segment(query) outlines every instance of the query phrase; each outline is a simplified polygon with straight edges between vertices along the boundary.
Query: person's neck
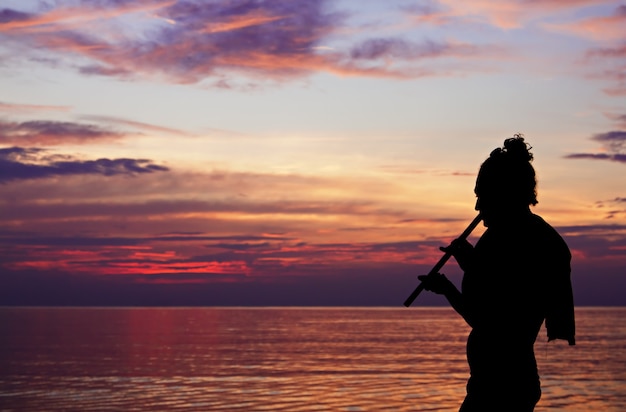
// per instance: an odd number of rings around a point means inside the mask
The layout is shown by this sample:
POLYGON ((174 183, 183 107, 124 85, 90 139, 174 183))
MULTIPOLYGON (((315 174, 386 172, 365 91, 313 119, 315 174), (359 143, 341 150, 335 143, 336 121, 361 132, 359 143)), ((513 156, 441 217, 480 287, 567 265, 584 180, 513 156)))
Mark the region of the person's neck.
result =
POLYGON ((525 206, 521 207, 514 207, 508 208, 500 214, 497 218, 493 220, 490 226, 496 228, 508 228, 513 226, 517 226, 524 223, 532 214, 529 206, 525 206))

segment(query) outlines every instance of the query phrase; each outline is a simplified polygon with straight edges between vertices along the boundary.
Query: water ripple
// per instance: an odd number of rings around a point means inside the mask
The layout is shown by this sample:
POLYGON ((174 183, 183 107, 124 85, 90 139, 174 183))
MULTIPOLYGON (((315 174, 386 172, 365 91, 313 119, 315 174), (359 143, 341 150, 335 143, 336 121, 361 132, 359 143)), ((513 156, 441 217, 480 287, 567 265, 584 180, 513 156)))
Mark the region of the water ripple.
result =
MULTIPOLYGON (((457 411, 463 398, 467 371, 464 350, 467 327, 452 311, 441 309, 315 309, 281 308, 119 309, 54 309, 0 308, 0 324, 3 332, 0 346, 0 411, 291 411, 457 411)), ((603 310, 590 308, 577 311, 579 343, 573 349, 565 344, 537 342, 536 349, 544 393, 536 411, 621 411, 626 409, 626 309, 603 310)))

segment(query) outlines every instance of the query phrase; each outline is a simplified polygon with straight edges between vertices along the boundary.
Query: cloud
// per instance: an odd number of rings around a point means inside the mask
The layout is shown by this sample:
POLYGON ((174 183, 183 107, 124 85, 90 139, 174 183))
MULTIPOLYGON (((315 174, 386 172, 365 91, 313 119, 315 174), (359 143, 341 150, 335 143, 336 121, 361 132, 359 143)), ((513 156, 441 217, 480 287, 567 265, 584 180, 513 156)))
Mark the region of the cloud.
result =
MULTIPOLYGON (((62 121, 35 120, 20 122, 0 120, 0 144, 23 146, 29 145, 46 146, 73 144, 94 144, 115 142, 126 138, 132 134, 154 133, 184 136, 191 136, 189 132, 178 129, 116 117, 108 116, 85 115, 80 118, 96 123, 82 123, 62 121), (115 126, 123 126, 122 130, 115 126), (130 128, 137 131, 131 133, 130 128)), ((64 110, 64 106, 11 105, 7 105, 7 109, 14 112, 64 110)), ((0 111, 4 108, 0 102, 0 111)))
MULTIPOLYGON (((10 273, 39 270, 57 270, 84 276, 113 276, 129 283, 154 284, 211 284, 261 278, 267 281, 310 274, 328 276, 359 265, 363 267, 416 264, 439 252, 423 234, 433 222, 427 220, 407 222, 414 214, 392 206, 383 199, 391 184, 376 192, 375 200, 371 198, 372 189, 379 186, 371 178, 365 179, 361 188, 356 180, 290 175, 218 171, 204 174, 148 173, 137 179, 127 179, 124 174, 102 179, 100 175, 69 175, 61 179, 38 180, 33 179, 8 182, 2 187, 5 201, 0 219, 0 266, 10 273), (393 234, 392 241, 387 241, 389 232, 393 234), (355 232, 351 229, 373 228, 355 232)), ((53 155, 33 150, 31 163, 53 163, 53 155)), ((435 221, 435 225, 451 226, 457 223, 435 221)))
POLYGON ((445 6, 443 3, 435 0, 427 0, 414 4, 401 6, 400 9, 402 13, 409 17, 410 20, 419 24, 428 23, 438 25, 443 25, 451 22, 454 20, 455 16, 450 7, 445 6))
POLYGON ((504 30, 517 29, 537 19, 544 18, 565 11, 572 11, 589 6, 596 6, 600 3, 610 3, 612 0, 574 0, 570 1, 554 0, 539 1, 527 0, 511 0, 503 2, 495 2, 488 0, 474 0, 470 2, 461 2, 452 0, 429 1, 422 5, 405 8, 405 10, 419 22, 428 22, 436 24, 485 23, 504 30))
POLYGON ((479 48, 466 44, 455 44, 447 42, 440 42, 427 40, 420 43, 412 42, 398 38, 374 38, 365 40, 365 41, 353 47, 350 51, 350 58, 356 61, 361 60, 395 59, 404 60, 410 60, 439 57, 444 56, 446 57, 477 54, 479 48))
POLYGON ((28 148, 13 147, 0 149, 0 183, 16 180, 36 179, 59 176, 93 174, 106 176, 123 175, 131 175, 161 171, 168 171, 166 167, 153 164, 149 160, 141 159, 116 159, 78 160, 67 156, 47 155, 45 150, 36 148, 28 148))
POLYGON ((626 24, 626 5, 620 5, 614 9, 610 15, 596 16, 581 19, 573 22, 561 24, 546 24, 545 26, 553 30, 600 41, 624 41, 624 27, 626 24))
POLYGON ((10 9, 2 9, 0 12, 0 22, 3 26, 27 21, 31 19, 33 15, 28 13, 18 11, 10 9))
POLYGON ((79 73, 86 75, 92 75, 113 77, 128 78, 132 77, 133 73, 131 70, 125 68, 119 67, 108 67, 96 65, 88 65, 86 66, 82 66, 78 68, 79 73))
POLYGON ((626 163, 626 154, 618 154, 596 153, 573 153, 575 154, 566 155, 565 158, 570 159, 582 159, 601 160, 605 160, 614 161, 622 163, 626 163))
POLYGON ((90 115, 88 116, 82 116, 83 119, 94 121, 107 123, 126 126, 145 131, 185 136, 189 135, 189 133, 179 129, 172 128, 126 119, 117 117, 96 115, 90 115))
MULTIPOLYGON (((0 236, 2 270, 0 276, 0 303, 13 304, 196 305, 274 305, 278 304, 317 305, 399 305, 417 284, 416 274, 427 272, 441 254, 436 250, 437 242, 336 243, 320 244, 272 241, 268 239, 247 239, 216 240, 211 246, 224 248, 208 253, 183 253, 175 242, 161 246, 148 238, 136 239, 123 247, 115 247, 116 241, 110 241, 111 247, 101 247, 105 242, 87 241, 82 247, 80 242, 58 241, 65 246, 45 248, 55 243, 19 243, 16 233, 10 236, 0 236), (245 242, 263 241, 256 247, 245 247, 245 242), (437 256, 428 254, 433 250, 438 252, 437 256), (353 293, 357 284, 358 293, 353 293)), ((558 227, 574 253, 573 274, 578 301, 588 304, 607 304, 606 296, 616 287, 623 291, 623 252, 626 247, 623 225, 558 227), (586 287, 594 285, 593 295, 584 293, 586 287)), ((445 268, 445 273, 454 281, 459 281, 459 271, 451 261, 445 268)), ((431 304, 431 294, 420 297, 421 304, 431 304)), ((622 296, 609 302, 623 302, 622 296)))
MULTIPOLYGON (((358 297, 378 295, 381 285, 406 282, 405 287, 390 293, 390 301, 400 303, 415 285, 415 274, 429 270, 441 255, 437 247, 448 243, 458 233, 454 226, 464 226, 463 221, 451 219, 423 219, 393 202, 385 203, 385 192, 371 189, 377 184, 370 178, 362 188, 352 180, 291 175, 218 171, 202 174, 146 173, 137 179, 128 179, 124 173, 103 180, 100 174, 68 175, 61 179, 12 181, 3 185, 2 213, 0 219, 0 302, 27 301, 29 284, 52 290, 73 282, 95 282, 93 289, 80 287, 82 294, 124 290, 128 297, 118 301, 111 295, 101 303, 145 304, 158 301, 190 304, 198 290, 203 290, 201 302, 241 303, 263 287, 275 294, 264 303, 286 302, 277 290, 286 284, 305 289, 302 302, 323 302, 326 288, 341 287, 350 292, 359 281, 371 282, 368 291, 359 290, 358 297), (181 287, 189 286, 179 299, 160 301, 164 295, 150 295, 156 286, 181 287), (64 274, 51 283, 44 278, 53 272, 64 274), (307 294, 314 283, 318 285, 314 295, 307 294)), ((623 268, 624 226, 558 227, 584 262, 599 260, 596 271, 620 260, 623 268)), ((40 149, 13 150, 26 163, 47 165, 59 160, 74 161, 71 157, 54 155, 40 149)), ((452 261, 445 269, 447 274, 457 276, 459 271, 452 261)), ((97 304, 94 297, 83 302, 97 304)), ((47 302, 44 295, 37 302, 47 302)))
MULTIPOLYGON (((622 44, 603 47, 598 47, 590 49, 586 55, 586 59, 587 63, 592 65, 599 61, 604 63, 607 67, 605 70, 598 70, 589 76, 590 78, 601 79, 610 83, 611 85, 605 88, 604 92, 610 96, 626 96, 626 38, 622 35, 621 40, 622 44)), ((624 11, 624 16, 622 26, 626 26, 626 11, 624 11)), ((626 10, 626 5, 623 9, 626 10)))
MULTIPOLYGON (((30 112, 46 111, 61 112, 66 112, 71 110, 71 106, 47 105, 41 105, 19 104, 3 102, 0 102, 0 112, 11 112, 15 113, 30 112)), ((0 122, 0 128, 2 127, 0 122)))
POLYGON ((612 85, 603 89, 604 92, 610 96, 615 96, 617 97, 626 96, 626 61, 622 66, 622 68, 611 70, 607 70, 600 74, 593 77, 602 78, 612 83, 612 85))
MULTIPOLYGON (((53 270, 24 270, 11 272, 11 276, 0 273, 0 303, 7 305, 40 305, 155 306, 301 306, 319 305, 346 306, 377 306, 386 305, 398 307, 416 285, 415 268, 408 265, 396 264, 388 268, 395 276, 387 276, 378 269, 367 267, 342 268, 335 271, 335 276, 321 276, 317 273, 305 273, 298 277, 276 278, 269 282, 266 278, 237 276, 164 274, 151 276, 140 275, 112 276, 77 276, 53 270), (221 282, 206 282, 207 278, 222 278, 221 282)), ((432 304, 436 295, 424 294, 420 298, 420 304, 432 304)))
POLYGON ((117 0, 100 0, 96 1, 80 0, 73 5, 47 5, 38 7, 44 11, 39 13, 35 12, 24 12, 6 8, 0 11, 0 31, 29 30, 52 33, 61 25, 68 28, 93 26, 94 22, 104 19, 109 19, 135 13, 151 13, 163 7, 172 5, 176 1, 168 0, 148 0, 140 2, 117 0), (92 13, 86 13, 87 9, 92 13))
POLYGON ((605 113, 605 116, 611 120, 615 122, 615 123, 618 127, 626 129, 626 114, 619 114, 613 113, 607 112, 609 113, 605 113))
POLYGON ((321 274, 331 268, 349 267, 360 262, 389 262, 402 261, 406 264, 417 262, 415 255, 421 253, 420 248, 425 242, 402 242, 382 244, 356 243, 310 244, 291 237, 233 235, 229 236, 209 236, 139 237, 67 235, 47 235, 2 231, 0 236, 2 267, 11 270, 20 270, 52 267, 66 270, 70 273, 83 273, 107 275, 143 275, 143 282, 157 281, 160 275, 181 275, 180 282, 188 275, 208 275, 202 282, 222 282, 224 278, 210 276, 215 274, 257 276, 268 278, 277 278, 313 270, 321 274))
POLYGON ((605 219, 612 219, 624 216, 626 216, 626 209, 622 209, 624 203, 626 205, 626 197, 616 197, 609 200, 598 201, 595 203, 595 207, 603 209, 605 215, 605 219))
MULTIPOLYGON (((588 77, 603 80, 610 84, 602 90, 610 96, 626 96, 626 70, 624 38, 624 28, 626 24, 626 5, 615 6, 616 1, 606 0, 576 0, 572 1, 550 0, 545 1, 517 0, 498 2, 479 0, 468 2, 443 0, 423 2, 417 5, 402 8, 407 19, 419 28, 423 28, 425 24, 443 27, 470 29, 474 36, 478 34, 477 27, 486 26, 500 30, 524 29, 529 31, 529 36, 534 36, 533 32, 542 31, 571 35, 591 41, 596 45, 581 57, 591 72, 588 77)), ((514 42, 499 51, 500 60, 505 53, 513 57, 516 51, 514 42)), ((553 36, 545 37, 552 40, 553 36)))
POLYGON ((342 76, 382 77, 402 79, 451 74, 449 70, 438 69, 405 64, 428 58, 489 57, 490 49, 452 41, 412 42, 398 38, 373 38, 342 47, 325 47, 326 40, 341 37, 340 30, 348 15, 330 11, 330 1, 312 0, 306 2, 238 0, 214 3, 209 7, 198 0, 173 2, 151 2, 143 8, 139 6, 131 7, 130 3, 107 1, 95 2, 81 1, 73 8, 58 7, 18 17, 8 11, 4 24, 0 24, 0 38, 5 38, 7 46, 19 51, 14 58, 49 59, 60 61, 86 75, 98 75, 129 79, 146 78, 184 84, 211 81, 214 87, 240 87, 242 83, 234 80, 241 76, 256 80, 282 81, 304 77, 317 72, 327 72, 342 76), (132 18, 143 30, 131 30, 128 25, 132 18), (389 64, 392 59, 399 64, 389 64))
MULTIPOLYGON (((54 233, 83 234, 87 231, 119 236, 129 235, 123 228, 129 225, 134 233, 147 233, 161 244, 176 244, 175 251, 183 244, 196 244, 215 245, 215 240, 206 236, 244 236, 242 243, 252 244, 291 239, 295 244, 305 239, 310 242, 333 239, 348 239, 371 240, 392 231, 395 238, 428 231, 422 228, 433 223, 427 220, 403 223, 406 219, 420 217, 403 206, 398 207, 388 197, 395 184, 391 182, 381 183, 369 178, 364 180, 341 177, 314 177, 305 175, 217 171, 205 173, 172 171, 171 173, 145 173, 135 179, 128 179, 126 174, 112 175, 105 179, 99 174, 84 174, 64 175, 62 179, 24 179, 8 181, 3 184, 3 197, 12 200, 4 205, 0 220, 3 227, 31 228, 42 238, 54 233), (198 231, 207 235, 184 238, 164 236, 160 233, 198 231), (269 240, 254 240, 249 237, 264 233, 275 233, 269 240), (356 233, 349 230, 366 226, 377 229, 356 233), (374 187, 377 195, 372 199, 370 192, 374 187)), ((444 225, 436 220, 435 225, 444 225)), ((233 240, 225 243, 238 243, 233 240)))
MULTIPOLYGON (((133 202, 123 203, 118 201, 109 203, 95 202, 77 202, 73 204, 34 204, 24 205, 20 208, 6 210, 3 217, 10 219, 24 219, 30 216, 52 217, 60 219, 67 218, 85 218, 102 216, 117 217, 127 217, 153 215, 163 216, 170 215, 225 213, 235 216, 256 216, 261 219, 263 215, 283 215, 287 216, 308 215, 314 216, 333 215, 358 216, 379 215, 383 214, 388 217, 393 216, 397 218, 404 216, 403 211, 383 210, 376 206, 354 202, 320 201, 246 201, 240 200, 204 201, 181 199, 174 200, 150 200, 139 203, 133 202)), ((108 161, 113 163, 112 170, 101 170, 101 172, 92 172, 92 168, 104 169, 102 159, 100 159, 97 166, 82 166, 84 172, 74 174, 96 173, 110 176, 120 174, 142 173, 131 169, 127 164, 122 162, 130 159, 120 159, 108 161)), ((147 172, 160 170, 161 166, 148 165, 143 167, 143 173, 147 172)), ((136 163, 148 161, 136 160, 133 166, 137 167, 136 163)), ((3 156, 2 149, 0 149, 0 160, 3 156)), ((67 172, 60 172, 56 174, 71 174, 67 172)))
POLYGON ((121 139, 125 136, 123 133, 92 124, 84 124, 68 122, 37 120, 38 121, 15 122, 0 121, 0 144, 6 144, 23 146, 24 145, 40 145, 85 144, 115 141, 121 139))
POLYGON ((613 161, 621 163, 626 163, 626 131, 618 130, 594 135, 591 139, 598 142, 603 143, 604 151, 600 153, 574 153, 564 156, 568 159, 581 159, 602 160, 613 161))
POLYGON ((99 24, 108 24, 106 34, 113 26, 121 24, 115 17, 141 11, 141 7, 132 8, 127 4, 113 1, 96 3, 83 1, 75 9, 59 8, 28 16, 8 11, 4 24, 0 24, 0 32, 12 40, 35 49, 46 49, 56 54, 87 58, 94 63, 79 67, 82 73, 118 76, 145 74, 153 76, 163 76, 169 80, 181 83, 195 83, 222 70, 230 70, 279 76, 299 75, 319 60, 312 48, 322 36, 332 30, 338 19, 337 15, 324 13, 322 0, 312 0, 305 3, 297 2, 237 0, 230 2, 213 3, 210 7, 199 1, 171 2, 150 2, 151 13, 142 15, 148 29, 139 35, 133 34, 121 38, 117 36, 97 36, 87 22, 98 19, 99 24), (103 10, 108 12, 98 15, 103 10))
POLYGON ((556 228, 564 237, 572 251, 574 256, 578 256, 582 260, 600 263, 604 260, 607 265, 615 265, 623 269, 623 254, 626 249, 626 225, 620 224, 597 224, 595 225, 563 226, 556 228))
POLYGON ((434 169, 418 168, 407 166, 385 164, 387 165, 380 165, 378 169, 386 173, 405 175, 421 175, 426 174, 439 177, 447 176, 470 177, 475 177, 477 172, 471 171, 465 171, 445 169, 434 169))
POLYGON ((612 131, 604 133, 597 134, 592 137, 592 141, 593 140, 600 142, 607 146, 607 149, 611 152, 620 152, 620 153, 626 149, 626 131, 612 131))
POLYGON ((621 45, 613 47, 595 48, 587 52, 588 57, 593 58, 598 58, 596 57, 605 58, 626 58, 626 44, 621 45))
POLYGON ((430 264, 434 259, 430 254, 440 255, 433 240, 419 241, 372 243, 306 243, 296 238, 268 235, 248 235, 216 236, 204 235, 155 237, 147 236, 139 237, 70 235, 66 234, 44 235, 39 233, 0 231, 1 258, 0 265, 3 269, 13 271, 54 268, 76 274, 81 273, 87 276, 101 275, 105 276, 122 275, 129 281, 137 283, 139 275, 141 283, 162 283, 164 276, 172 283, 185 283, 192 279, 196 283, 209 283, 231 281, 230 275, 272 279, 279 279, 288 276, 300 276, 309 273, 333 277, 329 274, 357 266, 380 267, 402 261, 403 265, 430 264))

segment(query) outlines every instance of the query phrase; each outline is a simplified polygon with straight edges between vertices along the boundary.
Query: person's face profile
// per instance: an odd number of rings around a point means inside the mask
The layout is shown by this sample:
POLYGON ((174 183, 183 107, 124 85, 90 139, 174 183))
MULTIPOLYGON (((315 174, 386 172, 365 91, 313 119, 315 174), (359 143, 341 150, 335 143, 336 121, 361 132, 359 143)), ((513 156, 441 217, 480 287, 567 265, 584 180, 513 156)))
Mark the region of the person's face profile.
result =
POLYGON ((477 183, 474 191, 476 195, 476 200, 475 209, 481 213, 484 225, 488 227, 493 221, 495 217, 496 220, 498 216, 502 211, 502 206, 498 200, 499 199, 496 191, 484 184, 477 183))

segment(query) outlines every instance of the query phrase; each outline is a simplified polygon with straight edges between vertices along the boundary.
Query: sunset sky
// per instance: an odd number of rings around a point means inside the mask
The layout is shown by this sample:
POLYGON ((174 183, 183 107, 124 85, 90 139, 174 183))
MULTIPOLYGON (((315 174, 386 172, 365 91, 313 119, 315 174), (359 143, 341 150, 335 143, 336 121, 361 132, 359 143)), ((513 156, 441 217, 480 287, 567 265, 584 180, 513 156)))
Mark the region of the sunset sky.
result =
MULTIPOLYGON (((144 0, 0 0, 0 305, 400 305, 440 256, 438 246, 449 244, 475 216, 474 180, 480 163, 508 137, 521 132, 532 146, 538 178, 539 203, 534 209, 560 232, 572 249, 575 301, 582 305, 626 305, 626 1, 575 0, 434 1, 316 0, 144 0)), ((458 285, 461 270, 452 262, 444 270, 458 285)), ((415 305, 440 304, 441 298, 425 293, 415 305)))

